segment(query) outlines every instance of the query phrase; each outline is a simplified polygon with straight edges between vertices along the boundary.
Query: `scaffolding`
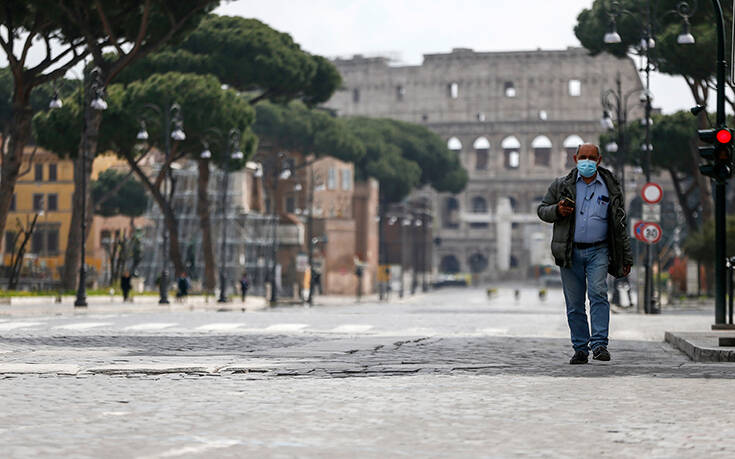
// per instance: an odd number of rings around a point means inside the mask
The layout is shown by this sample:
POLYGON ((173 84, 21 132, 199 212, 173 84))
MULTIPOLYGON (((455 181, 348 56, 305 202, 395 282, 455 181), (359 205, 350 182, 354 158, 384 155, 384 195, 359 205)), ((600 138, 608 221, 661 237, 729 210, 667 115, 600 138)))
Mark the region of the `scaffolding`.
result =
MULTIPOLYGON (((210 164, 210 179, 208 189, 210 208, 211 235, 215 259, 215 272, 219 273, 222 258, 221 249, 222 223, 226 221, 226 242, 225 275, 229 293, 239 292, 239 281, 244 271, 248 273, 251 294, 264 296, 266 278, 273 243, 272 234, 273 216, 247 211, 246 200, 250 198, 242 192, 246 171, 231 171, 228 182, 226 213, 222 208, 223 198, 224 172, 210 164)), ((194 290, 200 290, 204 273, 204 266, 202 250, 202 235, 196 210, 198 171, 197 164, 193 161, 184 164, 182 168, 172 169, 171 174, 174 192, 173 206, 178 226, 178 232, 181 254, 194 290)), ((164 218, 155 201, 151 200, 146 215, 150 222, 143 232, 143 258, 137 274, 144 278, 147 289, 155 289, 163 264, 164 218)), ((171 280, 178 276, 173 270, 173 265, 168 265, 168 272, 172 273, 171 280)))

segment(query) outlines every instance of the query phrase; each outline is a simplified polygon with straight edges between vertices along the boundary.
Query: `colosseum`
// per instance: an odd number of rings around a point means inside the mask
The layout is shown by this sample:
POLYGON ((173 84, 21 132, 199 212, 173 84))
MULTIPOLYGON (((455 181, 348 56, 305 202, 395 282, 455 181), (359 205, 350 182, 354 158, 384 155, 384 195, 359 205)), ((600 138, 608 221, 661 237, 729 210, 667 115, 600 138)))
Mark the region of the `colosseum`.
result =
POLYGON ((342 116, 359 115, 390 118, 423 124, 447 141, 448 148, 457 152, 471 177, 463 193, 452 195, 425 190, 433 202, 435 246, 433 252, 433 265, 439 273, 470 272, 478 282, 525 278, 534 266, 552 264, 549 250, 550 226, 539 221, 535 209, 552 179, 565 173, 574 165, 572 155, 582 141, 597 143, 601 133, 602 91, 616 88, 616 77, 621 79, 623 93, 643 88, 634 60, 618 59, 606 54, 592 57, 583 49, 494 52, 476 52, 470 49, 458 48, 449 53, 424 55, 423 64, 415 66, 395 66, 386 58, 357 56, 334 60, 343 77, 343 86, 326 105, 342 116))

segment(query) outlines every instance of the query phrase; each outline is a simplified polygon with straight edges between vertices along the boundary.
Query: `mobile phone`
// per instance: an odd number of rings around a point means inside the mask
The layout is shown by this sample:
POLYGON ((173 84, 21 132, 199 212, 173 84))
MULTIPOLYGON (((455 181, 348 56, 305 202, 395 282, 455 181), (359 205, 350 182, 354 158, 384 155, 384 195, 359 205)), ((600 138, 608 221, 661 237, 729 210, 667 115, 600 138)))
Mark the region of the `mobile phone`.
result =
POLYGON ((572 199, 568 197, 564 197, 562 201, 564 206, 573 208, 575 205, 575 201, 572 199))

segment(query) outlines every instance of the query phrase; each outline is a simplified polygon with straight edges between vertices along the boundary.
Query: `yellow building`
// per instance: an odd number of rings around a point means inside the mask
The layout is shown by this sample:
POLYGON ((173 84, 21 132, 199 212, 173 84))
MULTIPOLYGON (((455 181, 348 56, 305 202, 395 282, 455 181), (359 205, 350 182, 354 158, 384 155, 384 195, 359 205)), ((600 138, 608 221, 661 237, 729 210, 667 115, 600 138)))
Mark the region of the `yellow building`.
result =
MULTIPOLYGON (((41 275, 50 276, 54 279, 60 279, 60 268, 63 264, 72 212, 72 197, 74 190, 74 161, 67 159, 61 159, 54 154, 40 148, 32 155, 32 149, 28 147, 20 172, 25 172, 17 181, 9 215, 7 219, 3 243, 4 259, 6 266, 10 261, 13 241, 18 232, 27 227, 37 213, 38 219, 31 239, 26 245, 24 265, 30 265, 41 275)), ((95 236, 87 238, 86 249, 86 263, 99 272, 102 266, 104 253, 99 247, 100 239, 96 228, 103 225, 107 227, 103 218, 94 217, 88 234, 95 236)), ((111 154, 94 159, 92 178, 96 178, 99 171, 122 165, 121 161, 111 154)), ((16 243, 16 247, 20 247, 22 236, 16 243)), ((127 224, 127 219, 120 222, 127 224)))

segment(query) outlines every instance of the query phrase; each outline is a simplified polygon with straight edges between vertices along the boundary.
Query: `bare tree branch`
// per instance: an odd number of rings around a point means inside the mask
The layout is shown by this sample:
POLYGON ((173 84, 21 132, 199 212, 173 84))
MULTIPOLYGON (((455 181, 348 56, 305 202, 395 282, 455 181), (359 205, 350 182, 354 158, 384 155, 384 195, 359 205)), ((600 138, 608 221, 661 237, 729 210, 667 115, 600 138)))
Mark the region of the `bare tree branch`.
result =
POLYGON ((94 209, 96 213, 100 210, 102 205, 106 202, 120 190, 134 173, 132 168, 120 181, 114 188, 110 190, 101 197, 98 201, 94 203, 95 205, 94 209))
POLYGON ((21 171, 18 173, 18 177, 21 177, 29 173, 32 167, 33 161, 37 152, 38 148, 38 146, 34 146, 34 148, 28 160, 28 165, 26 169, 21 171))
POLYGON ((119 55, 123 55, 125 54, 118 42, 118 39, 111 27, 109 21, 99 0, 95 0, 95 4, 98 15, 108 36, 110 41, 116 49, 119 55))
POLYGON ((164 36, 156 42, 137 45, 122 59, 116 63, 110 71, 106 79, 105 86, 111 81, 129 64, 144 57, 157 49, 170 40, 183 26, 192 16, 204 8, 209 4, 209 0, 198 0, 197 6, 191 8, 188 13, 181 18, 178 23, 175 23, 164 36))

